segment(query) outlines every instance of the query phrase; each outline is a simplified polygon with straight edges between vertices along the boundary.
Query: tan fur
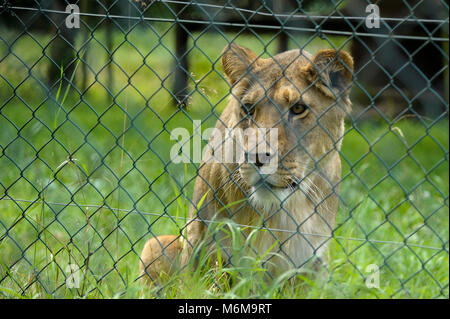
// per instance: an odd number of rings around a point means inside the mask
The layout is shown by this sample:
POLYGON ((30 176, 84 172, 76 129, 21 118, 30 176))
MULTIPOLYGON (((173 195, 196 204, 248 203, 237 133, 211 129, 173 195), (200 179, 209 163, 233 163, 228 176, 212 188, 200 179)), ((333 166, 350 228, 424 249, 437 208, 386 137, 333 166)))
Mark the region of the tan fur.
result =
POLYGON ((139 267, 140 275, 145 283, 151 284, 155 281, 162 279, 161 276, 170 275, 173 271, 177 269, 177 262, 178 264, 177 256, 181 248, 180 242, 176 235, 163 235, 151 239, 147 241, 141 253, 139 267))
MULTIPOLYGON (((232 85, 231 99, 215 127, 223 133, 226 128, 271 127, 278 128, 278 151, 280 160, 278 170, 265 179, 273 186, 258 187, 255 183, 259 176, 254 165, 247 163, 239 164, 204 161, 201 165, 195 186, 193 202, 196 206, 206 193, 206 197, 200 210, 191 207, 191 219, 187 225, 186 236, 175 242, 173 237, 157 237, 162 244, 151 238, 144 248, 141 258, 143 263, 147 265, 158 258, 164 245, 173 242, 166 249, 166 255, 174 260, 181 256, 181 265, 186 265, 192 256, 193 249, 204 239, 213 251, 216 246, 215 240, 219 240, 224 260, 233 262, 230 239, 222 232, 213 238, 205 238, 210 220, 230 220, 238 224, 255 226, 243 229, 243 239, 255 228, 262 226, 272 229, 258 232, 253 243, 254 250, 261 256, 272 248, 265 258, 263 265, 274 275, 290 269, 298 269, 314 255, 325 260, 328 242, 334 228, 338 202, 337 194, 341 177, 341 165, 339 153, 344 132, 344 117, 351 107, 348 95, 352 78, 353 62, 349 53, 330 50, 321 50, 314 57, 305 51, 291 50, 263 60, 248 49, 232 44, 225 48, 222 58, 224 72, 232 85), (298 101, 311 107, 304 117, 288 116, 289 108, 298 101), (252 120, 242 120, 242 103, 257 104, 252 120), (287 188, 297 178, 301 181, 293 191, 287 188), (247 198, 247 203, 236 204, 226 209, 222 207, 247 198)), ((153 277, 162 272, 169 273, 174 269, 171 262, 161 261, 150 265, 146 272, 153 277)), ((211 158, 217 142, 212 137, 203 158, 211 158)))

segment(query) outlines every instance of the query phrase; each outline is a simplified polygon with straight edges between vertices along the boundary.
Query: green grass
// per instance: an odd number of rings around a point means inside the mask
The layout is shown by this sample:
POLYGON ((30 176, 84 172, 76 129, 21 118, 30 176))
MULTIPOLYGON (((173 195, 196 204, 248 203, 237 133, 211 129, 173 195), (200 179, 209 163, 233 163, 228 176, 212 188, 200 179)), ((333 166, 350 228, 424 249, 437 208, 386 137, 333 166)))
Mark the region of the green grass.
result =
MULTIPOLYGON (((34 34, 40 45, 28 35, 21 36, 13 45, 9 55, 7 43, 0 42, 0 274, 0 296, 34 298, 88 297, 243 298, 249 297, 288 298, 414 298, 448 297, 449 265, 448 253, 449 223, 448 196, 448 119, 425 125, 415 119, 405 118, 392 125, 383 121, 347 123, 347 131, 342 152, 343 176, 338 226, 330 244, 330 272, 326 279, 305 280, 306 286, 290 285, 284 278, 266 283, 257 260, 242 257, 239 271, 220 265, 212 271, 207 266, 174 276, 164 288, 145 289, 135 280, 138 275, 138 257, 145 242, 151 236, 179 232, 184 223, 193 189, 195 166, 169 163, 169 151, 174 142, 168 132, 177 127, 192 129, 192 119, 202 119, 202 129, 212 126, 225 105, 229 88, 222 76, 219 55, 227 40, 219 35, 197 34, 190 57, 193 93, 185 111, 178 110, 170 102, 171 69, 173 45, 173 31, 164 32, 170 26, 162 24, 156 28, 158 35, 149 29, 134 29, 127 38, 135 47, 124 41, 123 33, 114 32, 113 103, 100 83, 107 84, 107 54, 99 42, 105 42, 104 33, 96 31, 86 56, 89 66, 88 89, 80 95, 76 90, 62 87, 58 99, 62 106, 48 99, 38 81, 44 81, 49 59, 42 58, 42 51, 51 36, 34 34), (79 265, 84 275, 80 289, 69 289, 64 283, 68 264, 79 265), (365 286, 366 268, 370 263, 380 266, 380 289, 369 289, 365 286), (229 287, 227 277, 231 277, 233 285, 229 287)), ((274 52, 276 43, 270 35, 259 36, 241 35, 235 40, 264 55, 274 52)), ((313 52, 332 43, 338 47, 346 43, 344 38, 313 39, 299 38, 298 43, 306 44, 306 49, 313 52)), ((79 65, 74 81, 81 83, 81 69, 79 65)), ((14 39, 17 35, 3 31, 4 39, 14 39)), ((245 247, 252 244, 236 241, 236 247, 245 247)), ((227 34, 230 41, 235 35, 227 34)))

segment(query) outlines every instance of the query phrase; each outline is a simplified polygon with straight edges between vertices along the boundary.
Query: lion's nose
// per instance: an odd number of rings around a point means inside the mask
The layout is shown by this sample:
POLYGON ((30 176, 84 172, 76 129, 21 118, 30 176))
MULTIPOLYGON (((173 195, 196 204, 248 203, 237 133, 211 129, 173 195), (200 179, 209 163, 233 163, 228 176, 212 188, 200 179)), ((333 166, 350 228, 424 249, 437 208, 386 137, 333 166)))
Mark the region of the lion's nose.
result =
POLYGON ((270 152, 258 153, 249 153, 247 152, 245 153, 246 157, 246 161, 250 163, 254 163, 256 167, 260 168, 266 164, 268 164, 273 156, 270 152))

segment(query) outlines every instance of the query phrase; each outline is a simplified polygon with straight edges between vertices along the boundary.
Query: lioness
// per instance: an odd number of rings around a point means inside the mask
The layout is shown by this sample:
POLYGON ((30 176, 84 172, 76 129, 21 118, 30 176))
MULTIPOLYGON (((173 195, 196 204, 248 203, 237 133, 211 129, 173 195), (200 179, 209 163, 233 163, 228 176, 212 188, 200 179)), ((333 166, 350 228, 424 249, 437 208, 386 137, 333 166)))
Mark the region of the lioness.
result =
MULTIPOLYGON (((328 49, 321 50, 314 56, 302 50, 291 50, 266 59, 260 58, 250 50, 232 43, 226 47, 222 54, 223 69, 232 87, 231 100, 217 121, 216 128, 224 133, 227 128, 277 128, 277 167, 272 173, 261 173, 267 162, 258 160, 258 153, 254 162, 230 163, 203 160, 196 180, 190 221, 187 225, 186 236, 167 235, 149 239, 141 253, 140 270, 142 278, 146 281, 157 279, 162 273, 168 274, 189 261, 196 246, 205 239, 211 220, 231 220, 237 224, 254 226, 243 230, 243 237, 255 228, 261 227, 267 229, 257 233, 252 246, 258 255, 265 256, 263 262, 270 273, 275 275, 290 269, 299 269, 314 256, 326 263, 326 249, 334 227, 338 203, 337 195, 341 176, 341 164, 339 154, 344 133, 344 118, 351 106, 349 92, 352 81, 353 59, 347 52, 328 49), (201 200, 202 204, 200 209, 195 208, 201 200), (243 200, 247 199, 244 204, 234 204, 243 200)), ((214 235, 215 240, 221 240, 222 258, 232 261, 230 239, 214 235)), ((213 156, 217 143, 212 136, 208 144, 212 146, 206 151, 206 158, 213 156)), ((246 156, 253 151, 244 140, 243 146, 246 156)), ((266 153, 269 159, 274 155, 266 153)))

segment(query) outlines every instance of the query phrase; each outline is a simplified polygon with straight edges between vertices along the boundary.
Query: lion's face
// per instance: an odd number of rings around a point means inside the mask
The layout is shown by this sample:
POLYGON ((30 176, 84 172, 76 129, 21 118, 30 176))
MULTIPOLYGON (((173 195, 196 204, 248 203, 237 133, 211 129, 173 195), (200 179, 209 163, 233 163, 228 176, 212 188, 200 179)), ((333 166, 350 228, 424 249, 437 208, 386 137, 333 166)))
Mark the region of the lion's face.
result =
POLYGON ((353 62, 350 56, 344 52, 337 53, 333 50, 322 50, 315 56, 296 50, 285 52, 268 59, 261 59, 249 50, 232 44, 224 52, 222 60, 225 72, 233 86, 232 94, 234 101, 232 105, 237 122, 236 127, 243 129, 266 129, 267 134, 264 139, 264 147, 258 148, 246 138, 243 144, 247 159, 238 167, 239 179, 248 191, 248 196, 262 208, 270 209, 273 204, 279 204, 290 198, 294 200, 296 192, 309 193, 321 188, 311 182, 311 174, 321 174, 324 178, 334 179, 327 171, 328 163, 340 148, 344 131, 344 118, 350 107, 349 92, 353 62), (275 164, 277 168, 268 171, 266 166, 275 164), (276 135, 275 146, 271 134, 276 135))

